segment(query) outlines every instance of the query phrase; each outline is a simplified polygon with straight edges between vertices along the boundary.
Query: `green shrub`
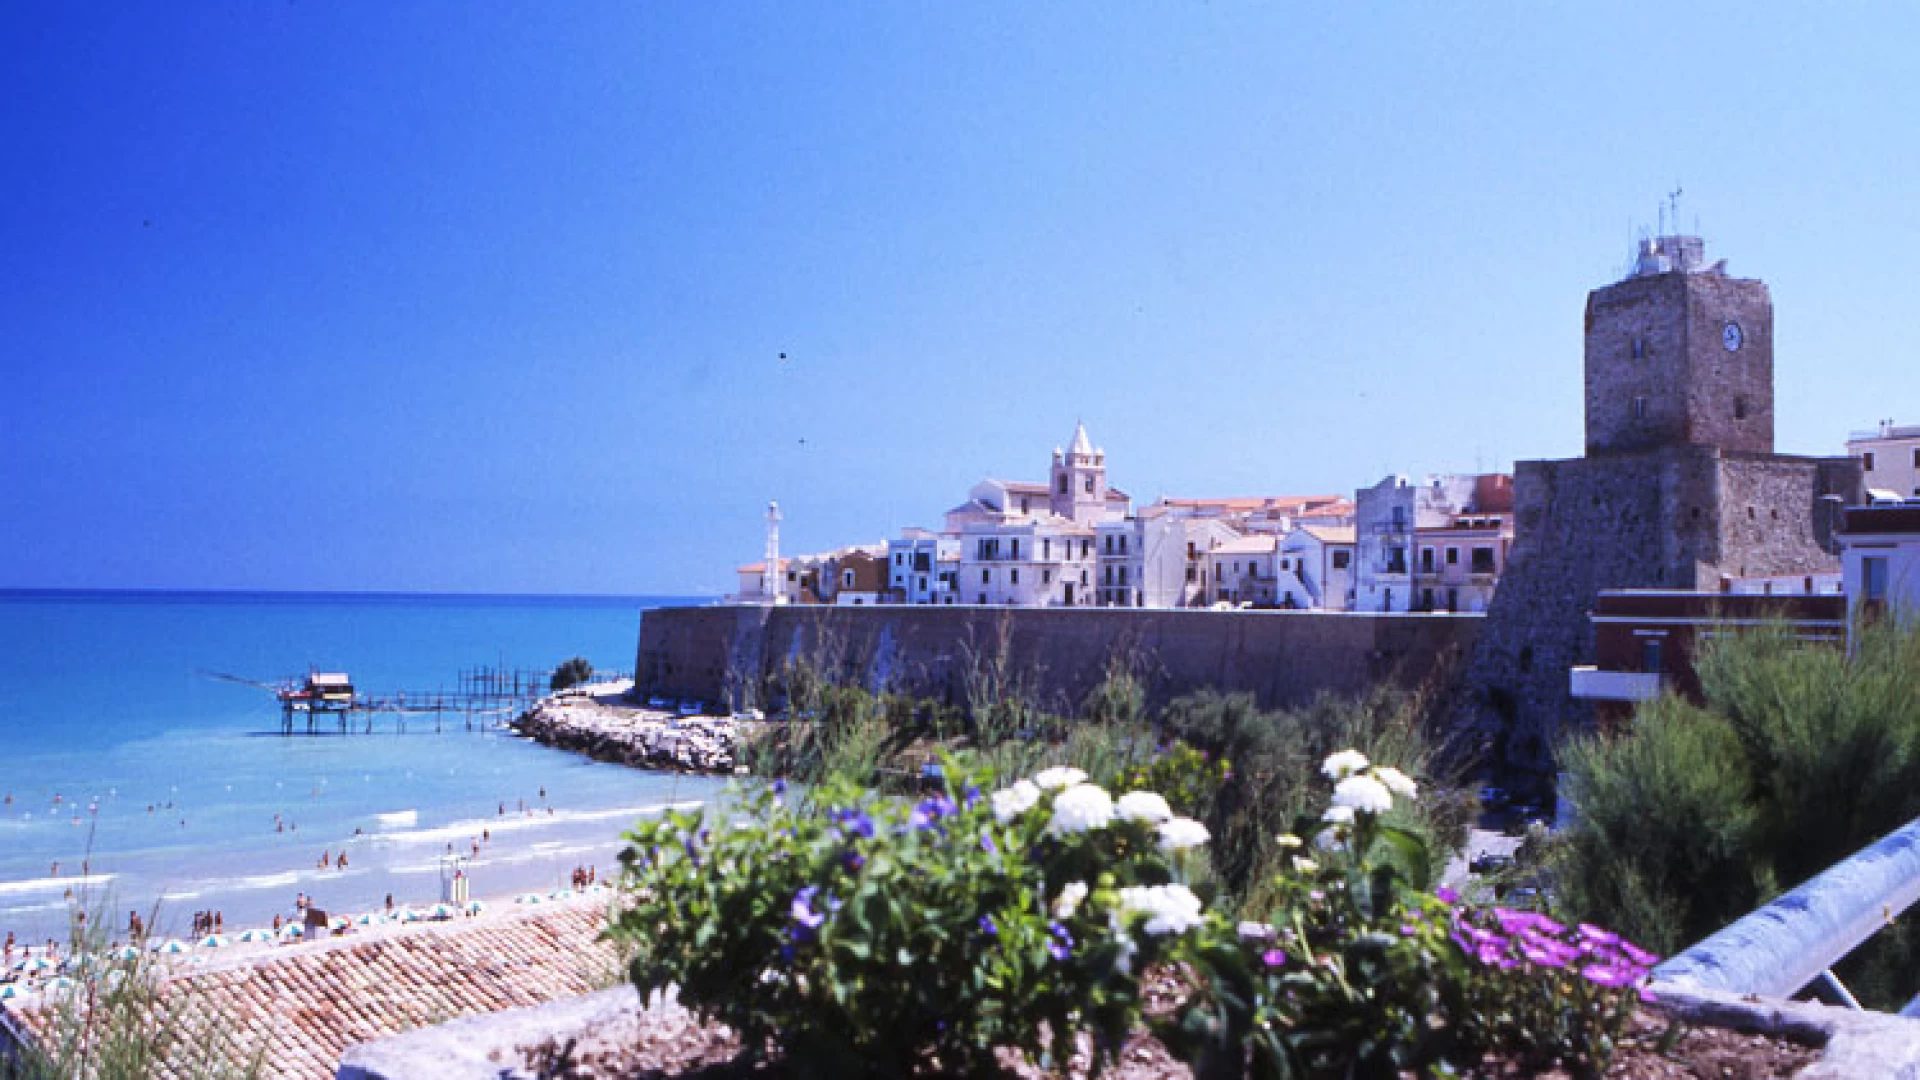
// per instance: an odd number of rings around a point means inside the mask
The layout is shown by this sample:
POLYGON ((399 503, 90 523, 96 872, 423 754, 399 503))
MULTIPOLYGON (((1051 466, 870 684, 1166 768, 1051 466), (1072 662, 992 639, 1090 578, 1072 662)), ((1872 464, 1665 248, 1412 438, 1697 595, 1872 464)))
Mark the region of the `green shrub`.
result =
POLYGON ((1183 885, 1185 847, 1205 838, 1199 823, 1175 818, 1158 798, 1131 793, 1116 802, 1077 770, 1055 769, 986 796, 949 760, 945 792, 914 801, 875 797, 849 785, 831 784, 790 802, 779 784, 746 801, 732 823, 709 827, 699 814, 675 814, 636 827, 621 861, 637 902, 617 919, 613 934, 632 949, 631 979, 643 994, 675 985, 683 1004, 738 1031, 749 1054, 777 1045, 789 1067, 803 1075, 901 1076, 918 1071, 973 1073, 992 1069, 995 1046, 1065 1062, 1076 1032, 1092 1031, 1097 1059, 1109 1059, 1141 1018, 1140 974, 1202 920, 1200 899, 1183 885))
POLYGON ((587 683, 592 679, 594 671, 591 663, 583 657, 576 656, 560 664, 553 672, 550 681, 550 691, 556 692, 587 683))

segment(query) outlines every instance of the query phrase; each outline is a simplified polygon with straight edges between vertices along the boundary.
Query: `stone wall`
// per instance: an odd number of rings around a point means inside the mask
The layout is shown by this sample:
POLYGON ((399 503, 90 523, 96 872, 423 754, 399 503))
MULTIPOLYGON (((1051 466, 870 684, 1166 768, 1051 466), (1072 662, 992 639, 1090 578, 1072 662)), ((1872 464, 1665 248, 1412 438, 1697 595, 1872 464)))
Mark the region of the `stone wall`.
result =
POLYGON ((1591 723, 1593 710, 1570 697, 1570 667, 1593 662, 1595 647, 1590 612, 1602 588, 1718 589, 1722 576, 1797 574, 1836 569, 1822 494, 1858 497, 1860 472, 1851 459, 1810 459, 1758 454, 1725 454, 1708 447, 1676 446, 1643 453, 1519 463, 1516 468, 1516 542, 1466 676, 1476 717, 1493 758, 1525 770, 1548 771, 1554 744, 1567 726, 1591 723))
POLYGON ((1483 616, 1463 614, 1369 615, 1324 612, 986 608, 972 607, 714 607, 653 609, 643 614, 636 663, 637 693, 748 707, 757 691, 788 660, 807 662, 850 683, 963 704, 971 681, 997 665, 1034 700, 1059 710, 1076 707, 1117 657, 1133 661, 1155 703, 1202 688, 1251 692, 1267 707, 1303 703, 1319 692, 1356 693, 1387 679, 1408 685, 1458 671, 1481 628, 1483 616))

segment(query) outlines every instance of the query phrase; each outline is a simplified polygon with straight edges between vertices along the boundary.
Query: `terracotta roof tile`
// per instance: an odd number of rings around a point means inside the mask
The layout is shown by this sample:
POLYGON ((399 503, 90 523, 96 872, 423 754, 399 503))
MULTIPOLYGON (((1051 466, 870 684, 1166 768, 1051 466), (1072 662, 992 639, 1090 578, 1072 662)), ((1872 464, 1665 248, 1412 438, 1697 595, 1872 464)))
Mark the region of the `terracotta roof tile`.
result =
MULTIPOLYGON (((370 940, 336 939, 236 958, 219 966, 179 968, 162 989, 163 1010, 180 1003, 218 1015, 244 1046, 262 1048, 271 1075, 319 1080, 333 1076, 340 1056, 350 1045, 463 1016, 540 1003, 597 989, 618 967, 613 945, 599 937, 604 921, 603 900, 585 898, 570 904, 499 913, 479 919, 380 932, 370 940)), ((1 1004, 30 1031, 44 1033, 51 1019, 38 1004, 21 1009, 1 1004)))

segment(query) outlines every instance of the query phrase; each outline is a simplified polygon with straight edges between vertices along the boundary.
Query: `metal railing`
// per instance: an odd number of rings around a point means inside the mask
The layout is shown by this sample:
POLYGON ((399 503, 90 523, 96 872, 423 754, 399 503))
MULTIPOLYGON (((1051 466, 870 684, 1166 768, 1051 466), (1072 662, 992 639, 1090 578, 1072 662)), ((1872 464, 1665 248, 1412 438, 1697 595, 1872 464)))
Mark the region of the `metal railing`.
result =
MULTIPOLYGON (((1818 979, 1850 1009, 1862 1008, 1832 971, 1832 966, 1920 900, 1920 819, 1913 821, 1656 967, 1655 979, 1679 986, 1781 998, 1791 997, 1818 979)), ((1920 995, 1901 1009, 1901 1016, 1920 1018, 1920 995)))

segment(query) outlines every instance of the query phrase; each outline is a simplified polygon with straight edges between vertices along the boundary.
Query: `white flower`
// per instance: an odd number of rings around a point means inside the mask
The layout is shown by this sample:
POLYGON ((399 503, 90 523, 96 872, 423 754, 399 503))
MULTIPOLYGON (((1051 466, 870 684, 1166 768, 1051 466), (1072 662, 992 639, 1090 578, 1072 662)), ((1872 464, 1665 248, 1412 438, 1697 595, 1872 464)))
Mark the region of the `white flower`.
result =
POLYGON ((1370 775, 1361 774, 1347 777, 1336 785, 1332 801, 1335 807, 1350 807, 1356 811, 1377 814, 1391 810, 1393 797, 1387 786, 1370 775))
POLYGON ((1054 835, 1072 834, 1105 827, 1112 821, 1114 814, 1113 800, 1105 790, 1095 785, 1081 783, 1068 788, 1055 797, 1052 808, 1053 814, 1047 830, 1054 835))
POLYGON ((1327 809, 1322 816, 1322 820, 1337 826, 1351 825, 1354 820, 1354 811, 1351 806, 1335 805, 1327 809))
POLYGON ((1033 782, 1044 790, 1056 790, 1068 788, 1084 782, 1088 775, 1082 770, 1070 767, 1054 767, 1042 771, 1033 777, 1033 782))
POLYGON ((1210 840, 1210 833, 1202 823, 1190 818, 1179 817, 1162 823, 1157 829, 1160 850, 1169 853, 1199 846, 1210 840))
POLYGON ((1415 782, 1398 769, 1390 766, 1383 766, 1372 769, 1372 775, 1383 784, 1395 795, 1411 799, 1417 796, 1417 787, 1415 782))
POLYGON ((1302 846, 1302 841, 1298 836, 1290 833, 1276 835, 1276 841, 1282 848, 1297 848, 1302 846))
POLYGON ((1073 881, 1064 886, 1053 904, 1053 912, 1056 918, 1062 920, 1071 918, 1088 894, 1089 888, 1084 881, 1073 881))
POLYGON ((1116 803, 1117 815, 1125 820, 1146 822, 1156 824, 1168 821, 1175 815, 1162 795, 1147 791, 1131 791, 1119 797, 1116 803))
POLYGON ((1276 931, 1272 926, 1264 923, 1248 921, 1241 921, 1237 927, 1237 934, 1240 939, 1246 941, 1259 941, 1272 940, 1276 935, 1276 931))
POLYGON ((1123 927, 1136 914, 1145 914, 1149 917, 1143 928, 1149 935, 1180 934, 1204 922, 1199 898, 1183 885, 1171 884, 1157 886, 1124 888, 1119 891, 1119 906, 1116 917, 1123 927))
POLYGON ((1369 762, 1365 755, 1355 750, 1343 750, 1330 755, 1323 764, 1322 770, 1325 775, 1337 781, 1368 768, 1369 762))
POLYGON ((1292 859, 1292 864, 1295 872, 1303 876, 1310 875, 1319 871, 1319 864, 1311 859, 1297 856, 1292 859))
POLYGON ((1326 851, 1344 851, 1347 846, 1341 830, 1337 827, 1323 830, 1314 839, 1315 846, 1326 851))
POLYGON ((1002 825, 1036 805, 1041 795, 1040 789, 1030 780, 1021 780, 1010 787, 996 791, 990 797, 993 811, 997 819, 1002 825))

